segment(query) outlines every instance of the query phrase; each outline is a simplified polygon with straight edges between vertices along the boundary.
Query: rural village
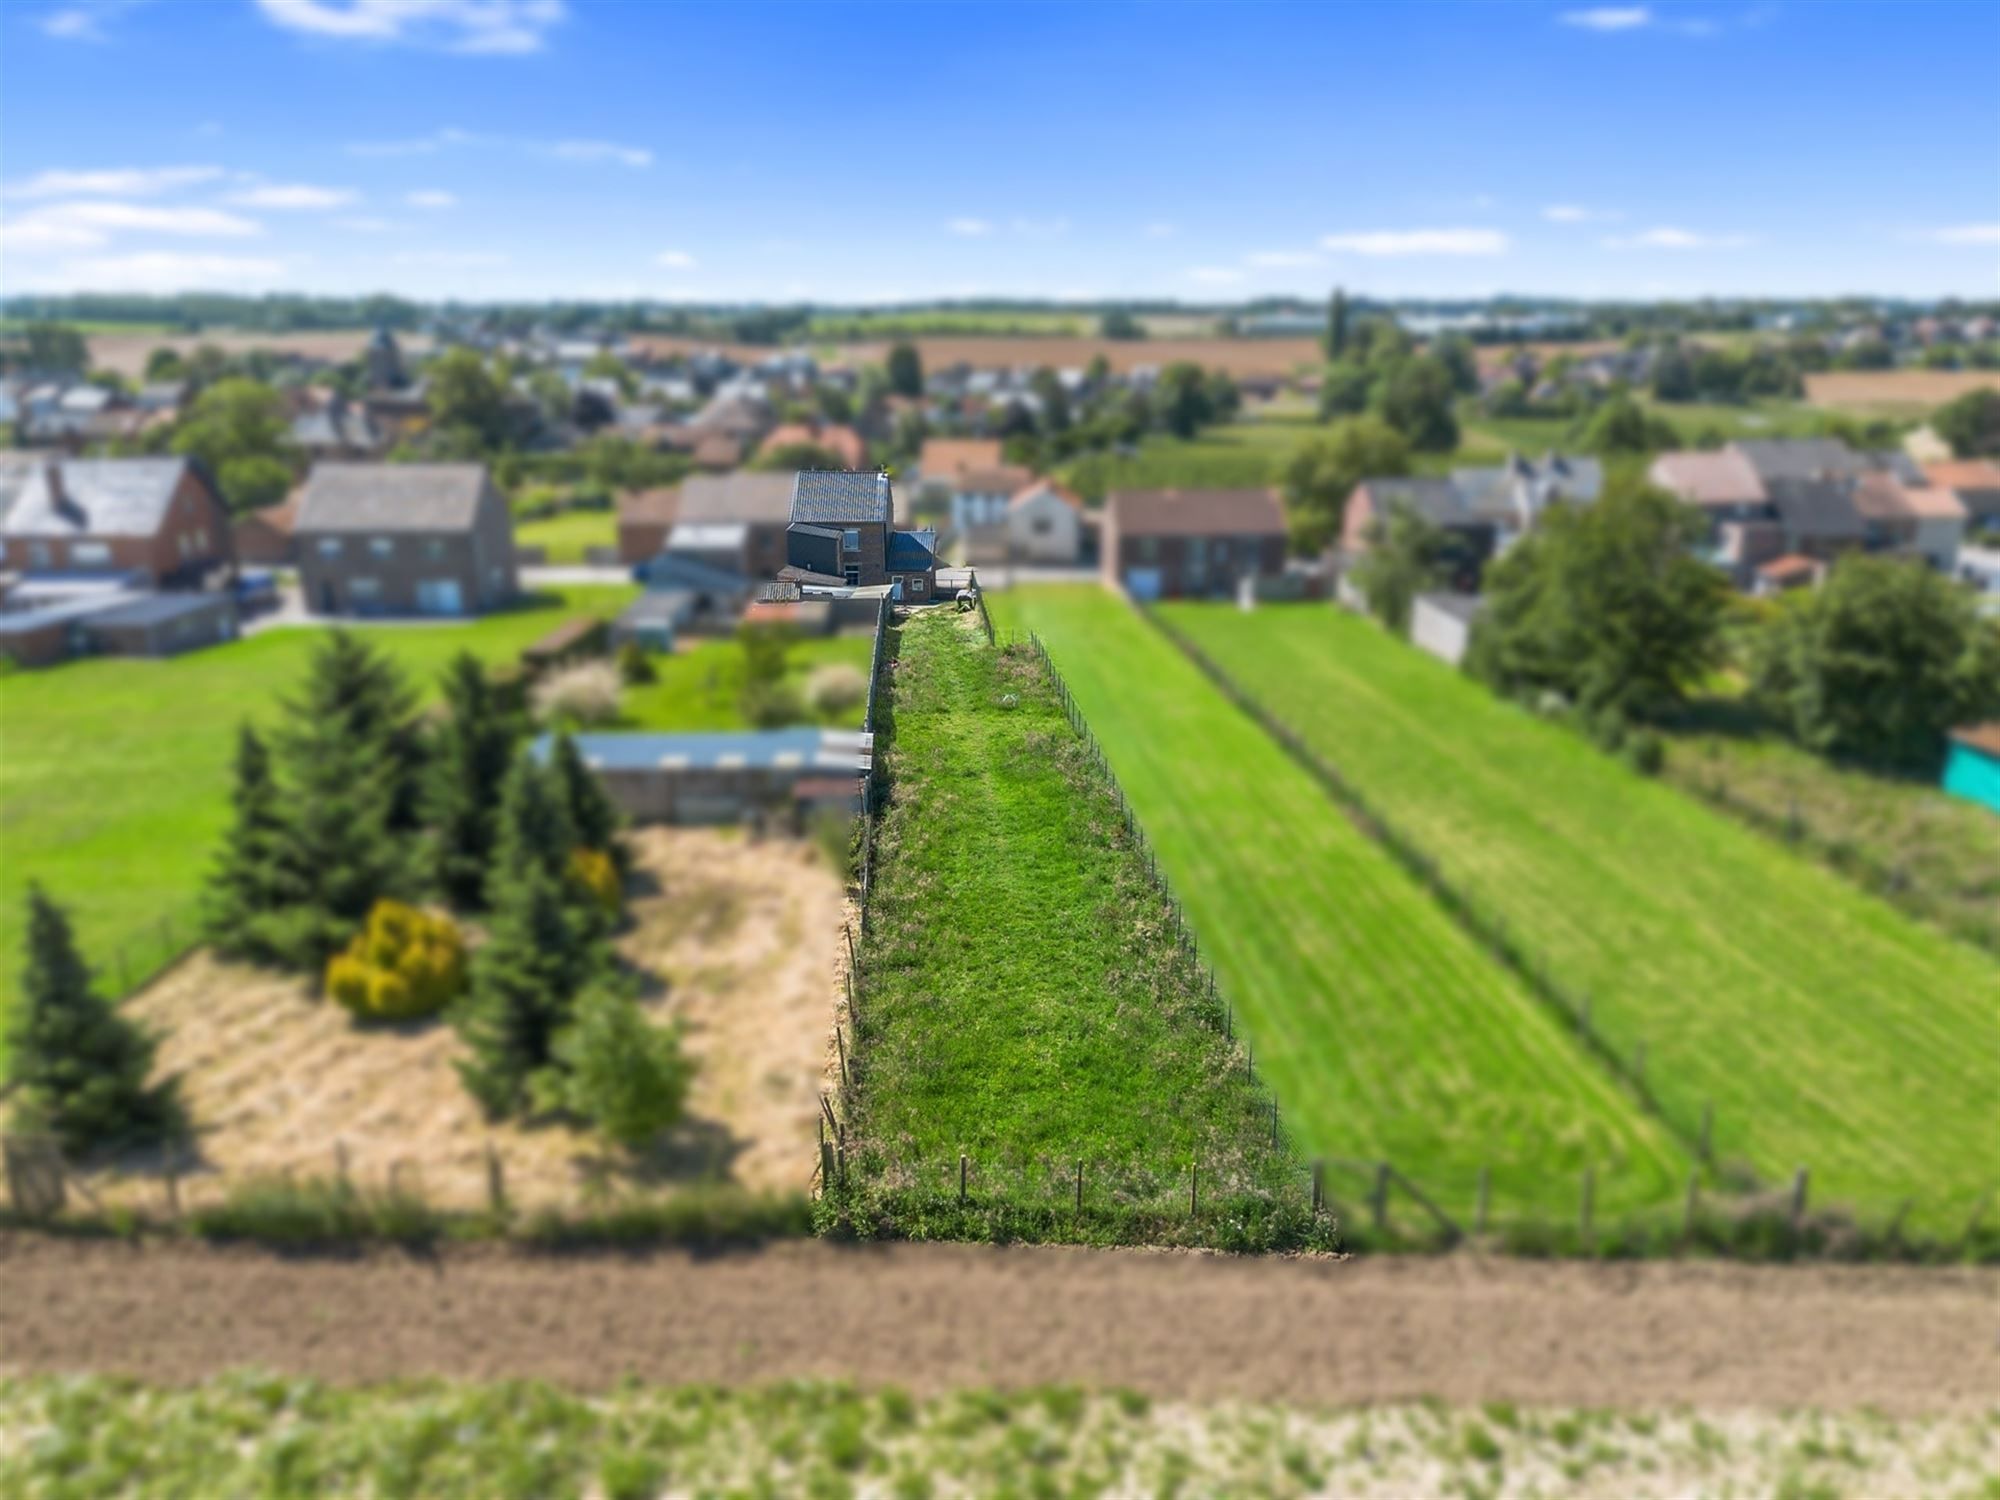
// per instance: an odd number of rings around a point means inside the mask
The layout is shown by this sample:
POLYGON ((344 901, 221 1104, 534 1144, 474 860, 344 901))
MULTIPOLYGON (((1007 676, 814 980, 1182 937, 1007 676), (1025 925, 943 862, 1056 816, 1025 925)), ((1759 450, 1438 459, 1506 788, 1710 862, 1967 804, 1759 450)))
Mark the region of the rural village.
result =
MULTIPOLYGON (((656 252, 667 291, 487 295, 501 252, 430 240, 461 204, 444 188, 323 188, 220 167, 9 170, 0 184, 0 1493, 31 1495, 2000 1495, 2000 297, 1971 295, 1397 294, 1376 273, 1407 255, 1456 263, 1513 245, 1469 227, 1332 233, 1186 272, 1196 294, 809 296, 682 292, 726 257, 656 252), (375 236, 425 289, 356 293, 312 257, 42 264, 131 234, 261 237, 238 214, 375 236)), ((211 44, 300 46, 301 114, 363 53, 467 72, 661 16, 589 0, 254 0, 211 44)), ((637 183, 652 149, 563 131, 397 127, 397 111, 337 149, 364 170, 447 181, 447 164, 637 183)), ((1558 11, 1563 42, 1745 45, 1811 18, 1681 5, 1558 11)), ((1593 197, 1541 209, 1538 228, 1621 253, 1758 249, 1760 238, 1627 223, 1593 197)), ((99 3, 0 18, 9 45, 102 49, 160 19, 99 3)), ((940 216, 946 240, 1028 262, 1077 233, 1070 218, 940 216)), ((523 241, 557 223, 581 264, 624 203, 587 212, 522 190, 523 241)), ((1882 232, 1930 252, 2000 244, 2000 226, 1882 232)), ((744 120, 745 157, 831 163, 744 120)), ((1127 237, 1149 248, 1199 234, 1191 209, 1127 237)), ((745 21, 676 11, 692 39, 745 21)))

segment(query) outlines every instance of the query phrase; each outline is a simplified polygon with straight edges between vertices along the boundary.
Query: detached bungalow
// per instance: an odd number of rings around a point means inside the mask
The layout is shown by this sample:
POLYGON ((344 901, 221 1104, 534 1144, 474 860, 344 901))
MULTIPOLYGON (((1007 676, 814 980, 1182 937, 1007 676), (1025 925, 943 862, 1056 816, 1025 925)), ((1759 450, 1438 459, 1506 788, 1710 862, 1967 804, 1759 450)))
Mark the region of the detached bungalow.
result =
POLYGON ((1136 601, 1181 597, 1224 597, 1234 593, 1242 581, 1272 578, 1283 573, 1288 533, 1282 506, 1274 490, 1168 490, 1113 491, 1107 498, 1103 524, 1103 576, 1107 584, 1124 590, 1136 601))
POLYGON ((511 603, 519 589, 509 508, 480 463, 434 464, 322 464, 315 467, 305 487, 294 531, 302 590, 308 609, 321 614, 398 615, 456 615, 480 613, 511 603))

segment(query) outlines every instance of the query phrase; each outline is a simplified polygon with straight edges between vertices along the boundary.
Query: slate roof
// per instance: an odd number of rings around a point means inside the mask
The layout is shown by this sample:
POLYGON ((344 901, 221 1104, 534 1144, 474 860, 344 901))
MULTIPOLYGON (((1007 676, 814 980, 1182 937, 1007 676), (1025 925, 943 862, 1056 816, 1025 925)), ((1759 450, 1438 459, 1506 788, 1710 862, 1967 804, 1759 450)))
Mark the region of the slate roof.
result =
POLYGON ((186 457, 44 460, 28 466, 0 525, 9 536, 153 536, 161 529, 175 492, 191 465, 186 457), (51 467, 58 473, 57 489, 52 493, 48 480, 51 467))
POLYGON ((894 509, 889 477, 884 473, 865 470, 804 470, 796 474, 792 494, 790 521, 820 524, 890 523, 894 509))
POLYGON ((887 545, 886 570, 892 572, 914 572, 927 571, 935 565, 935 531, 896 531, 891 534, 887 545))
POLYGON ((1767 479, 1766 486, 1772 502, 1793 537, 1833 540, 1860 539, 1866 534, 1863 519, 1853 500, 1851 483, 1843 479, 1789 478, 1767 479))
POLYGON ((783 472, 746 471, 724 475, 699 475, 687 477, 680 486, 678 508, 673 518, 683 522, 736 522, 782 526, 791 519, 793 476, 783 472))
POLYGON ((295 529, 299 535, 332 532, 445 532, 470 530, 486 485, 486 467, 476 463, 405 464, 401 463, 322 463, 315 465, 306 484, 295 529))
POLYGON ((1286 527, 1283 510, 1274 492, 1267 489, 1117 490, 1106 497, 1106 514, 1114 518, 1120 536, 1167 535, 1285 535, 1286 527))
POLYGON ((1421 476, 1417 477, 1371 478, 1363 482, 1379 519, 1396 510, 1407 510, 1434 525, 1442 526, 1465 523, 1476 519, 1464 493, 1450 480, 1442 477, 1421 476))
POLYGON ((1730 443, 1730 449, 1743 457, 1768 487, 1773 480, 1810 479, 1831 475, 1853 475, 1871 466, 1869 458, 1855 452, 1842 440, 1835 438, 1794 438, 1790 439, 1743 439, 1730 443))

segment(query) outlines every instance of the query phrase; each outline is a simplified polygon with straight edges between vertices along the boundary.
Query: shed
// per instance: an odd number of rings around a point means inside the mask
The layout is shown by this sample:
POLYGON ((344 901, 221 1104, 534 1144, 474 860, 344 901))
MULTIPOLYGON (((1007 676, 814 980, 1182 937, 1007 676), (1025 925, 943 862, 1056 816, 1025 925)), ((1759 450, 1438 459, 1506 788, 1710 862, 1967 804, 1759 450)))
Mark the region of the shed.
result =
POLYGON ((1457 592, 1441 591, 1418 595, 1412 603, 1410 641, 1425 651, 1452 666, 1460 665, 1468 648, 1473 627, 1484 603, 1478 596, 1457 592))
POLYGON ((237 627, 236 601, 226 592, 150 594, 93 615, 84 622, 85 633, 94 648, 106 654, 163 657, 234 639, 237 627))
MULTIPOLYGON (((576 747, 619 809, 633 821, 702 824, 735 822, 752 812, 786 811, 804 801, 822 805, 828 800, 826 782, 833 777, 849 783, 857 800, 861 781, 872 769, 873 734, 795 727, 777 730, 674 734, 648 733, 595 733, 575 736, 576 747)), ((552 740, 544 735, 533 747, 538 757, 547 757, 552 740)))
POLYGON ((1958 729, 1951 733, 1948 756, 1943 781, 1944 791, 1981 804, 2000 814, 2000 721, 1958 729))

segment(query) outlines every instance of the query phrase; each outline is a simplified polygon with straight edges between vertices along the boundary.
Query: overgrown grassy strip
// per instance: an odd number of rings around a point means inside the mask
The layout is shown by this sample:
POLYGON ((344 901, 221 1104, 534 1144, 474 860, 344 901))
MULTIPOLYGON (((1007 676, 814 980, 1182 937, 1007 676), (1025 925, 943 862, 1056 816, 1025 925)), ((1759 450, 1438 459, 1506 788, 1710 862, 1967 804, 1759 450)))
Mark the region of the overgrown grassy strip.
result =
POLYGON ((869 931, 862 943, 860 1014, 847 1212, 864 1230, 879 1217, 896 1233, 1102 1239, 1203 1238, 1226 1198, 1254 1217, 1309 1204, 1302 1166, 1272 1141, 1267 1097, 1250 1083, 1242 1052, 1227 1040, 1204 974, 1182 945, 1104 778, 1058 706, 1047 672, 1028 647, 992 648, 974 617, 932 612, 899 627, 885 756, 892 792, 878 829, 869 931), (1189 1217, 1189 1173, 1196 1164, 1207 1181, 1213 1214, 1189 1217), (967 1214, 957 1212, 959 1154, 971 1158, 967 1214), (1084 1215, 1076 1214, 1075 1169, 1084 1167, 1084 1215))
MULTIPOLYGON (((1276 1091, 1304 1154, 1390 1160, 1461 1217, 1471 1211, 1480 1166, 1491 1165, 1494 1217, 1574 1212, 1580 1171, 1596 1170, 1598 1201, 1608 1209, 1656 1205, 1677 1195, 1690 1163, 1671 1133, 1588 1059, 1553 1015, 1454 926, 1420 888, 1334 806, 1310 777, 1127 605, 1091 585, 1017 590, 991 596, 1000 629, 1036 630, 1048 644, 1134 805, 1256 1052, 1258 1067, 1276 1091)), ((1353 1206, 1358 1182, 1333 1179, 1353 1206)))
POLYGON ((1448 880, 1492 915, 1570 991, 1590 996, 1593 1026, 1619 1056, 1646 1044, 1648 1086, 1669 1116, 1689 1127, 1713 1101, 1717 1155, 1739 1160, 1773 1183, 1806 1164, 1819 1192, 1885 1212, 1912 1198, 1914 1222, 1959 1220, 2000 1175, 2000 963, 1916 923, 1765 838, 1746 831, 1670 787, 1643 779, 1572 734, 1543 722, 1363 621, 1320 606, 1241 612, 1176 604, 1160 614, 1307 741, 1438 863, 1448 880))
POLYGON ((1977 1497, 2000 1457, 2000 1421, 1978 1415, 1894 1420, 1877 1414, 1741 1413, 1710 1417, 1677 1409, 1589 1410, 1427 1402, 1316 1410, 1244 1402, 1202 1407, 1068 1387, 962 1391, 917 1399, 895 1388, 869 1393, 841 1384, 799 1382, 752 1389, 626 1386, 595 1396, 530 1383, 411 1383, 350 1388, 248 1371, 177 1390, 100 1377, 0 1380, 0 1491, 75 1500, 131 1495, 420 1495, 443 1500, 581 1496, 641 1500, 667 1495, 954 1496, 1096 1494, 1295 1496, 1532 1493, 1638 1498, 1708 1493, 1977 1497))

